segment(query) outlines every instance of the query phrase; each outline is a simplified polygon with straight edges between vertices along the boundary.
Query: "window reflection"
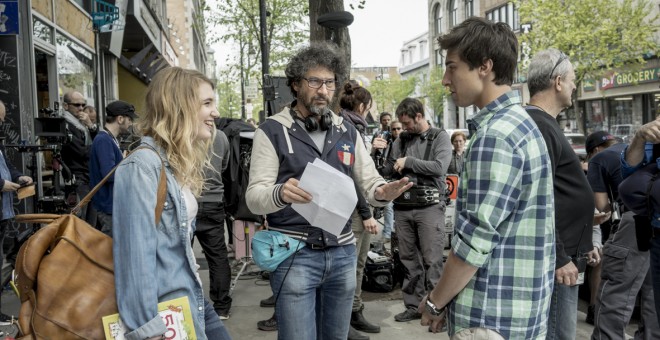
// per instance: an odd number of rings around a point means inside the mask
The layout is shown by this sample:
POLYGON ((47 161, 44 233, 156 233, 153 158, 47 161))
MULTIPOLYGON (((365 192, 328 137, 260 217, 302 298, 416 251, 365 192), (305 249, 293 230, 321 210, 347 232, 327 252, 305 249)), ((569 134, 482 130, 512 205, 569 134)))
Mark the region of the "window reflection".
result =
POLYGON ((52 28, 42 21, 38 19, 34 18, 33 19, 33 23, 34 37, 35 37, 49 44, 52 44, 52 28))
POLYGON ((95 98, 94 91, 93 55, 81 46, 61 34, 57 33, 56 38, 57 46, 58 76, 60 93, 63 94, 70 91, 77 91, 81 93, 88 99, 88 103, 95 98))

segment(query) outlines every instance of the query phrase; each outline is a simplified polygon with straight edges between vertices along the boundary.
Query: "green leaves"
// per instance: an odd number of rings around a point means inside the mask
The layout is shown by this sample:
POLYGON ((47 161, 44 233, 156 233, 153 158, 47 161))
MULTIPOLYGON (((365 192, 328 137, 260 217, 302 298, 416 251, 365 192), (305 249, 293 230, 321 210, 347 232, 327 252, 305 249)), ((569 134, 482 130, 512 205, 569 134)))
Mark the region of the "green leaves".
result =
POLYGON ((657 33, 660 29, 660 16, 651 14, 653 2, 648 0, 574 0, 568 1, 546 0, 517 0, 515 5, 519 8, 520 23, 531 23, 532 27, 530 33, 520 34, 520 40, 530 45, 532 55, 537 51, 552 47, 556 48, 568 54, 575 67, 578 83, 586 76, 600 77, 603 72, 623 66, 633 67, 641 65, 645 52, 657 55, 660 51, 656 39, 657 33))

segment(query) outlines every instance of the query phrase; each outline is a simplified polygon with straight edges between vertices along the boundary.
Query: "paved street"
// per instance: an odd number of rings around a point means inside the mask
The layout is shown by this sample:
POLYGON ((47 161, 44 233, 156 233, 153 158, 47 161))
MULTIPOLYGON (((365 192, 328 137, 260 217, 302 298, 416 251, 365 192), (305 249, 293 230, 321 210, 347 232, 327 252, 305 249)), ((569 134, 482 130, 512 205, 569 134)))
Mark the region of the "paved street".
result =
MULTIPOLYGON (((246 340, 253 339, 274 340, 278 338, 276 332, 264 332, 257 329, 256 325, 257 321, 267 319, 272 315, 273 309, 259 307, 260 300, 267 298, 270 294, 270 288, 267 281, 255 272, 247 275, 242 275, 233 294, 233 304, 231 316, 225 323, 234 340, 246 340)), ((399 289, 389 293, 377 293, 363 292, 366 308, 364 314, 369 321, 378 322, 381 326, 381 333, 369 335, 373 340, 414 339, 418 340, 435 339, 448 339, 447 333, 435 334, 429 333, 425 327, 420 326, 418 321, 403 323, 395 322, 393 316, 402 311, 403 306, 399 289)), ((2 297, 2 311, 7 314, 17 315, 19 307, 19 300, 12 292, 5 290, 2 297)), ((576 339, 590 339, 592 327, 584 322, 586 306, 582 301, 578 315, 578 327, 576 339)), ((200 269, 200 275, 206 288, 209 284, 206 261, 197 242, 195 249, 200 269)), ((257 271, 257 267, 252 264, 247 271, 257 271)), ((628 334, 633 334, 633 327, 629 327, 628 334)), ((234 272, 238 271, 239 267, 234 272)))

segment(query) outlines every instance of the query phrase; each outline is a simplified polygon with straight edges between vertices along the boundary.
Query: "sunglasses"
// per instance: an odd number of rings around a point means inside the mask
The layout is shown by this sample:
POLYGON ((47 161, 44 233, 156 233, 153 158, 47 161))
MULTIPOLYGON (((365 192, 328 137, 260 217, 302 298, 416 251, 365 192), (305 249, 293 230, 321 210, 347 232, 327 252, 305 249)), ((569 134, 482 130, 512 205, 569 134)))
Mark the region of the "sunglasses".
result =
POLYGON ((549 75, 549 79, 551 80, 554 78, 553 75, 556 69, 563 61, 568 59, 568 56, 562 52, 560 52, 560 55, 557 61, 551 71, 549 75))
POLYGON ((86 103, 65 103, 68 105, 75 106, 80 108, 84 108, 86 105, 86 103))
POLYGON ((394 127, 396 128, 392 128, 392 130, 397 130, 395 131, 402 130, 402 128, 400 127, 394 127))

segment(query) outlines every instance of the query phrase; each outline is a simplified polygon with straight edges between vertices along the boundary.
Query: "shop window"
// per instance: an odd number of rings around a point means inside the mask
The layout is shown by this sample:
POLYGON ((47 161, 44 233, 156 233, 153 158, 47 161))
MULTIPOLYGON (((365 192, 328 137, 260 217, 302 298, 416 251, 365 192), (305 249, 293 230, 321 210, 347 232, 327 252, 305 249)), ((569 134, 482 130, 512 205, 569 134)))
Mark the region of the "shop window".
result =
POLYGON ((93 54, 75 42, 58 32, 56 33, 57 53, 57 70, 59 83, 60 93, 63 94, 70 91, 77 91, 83 94, 87 99, 88 103, 92 104, 95 98, 94 91, 95 86, 94 81, 93 54))

